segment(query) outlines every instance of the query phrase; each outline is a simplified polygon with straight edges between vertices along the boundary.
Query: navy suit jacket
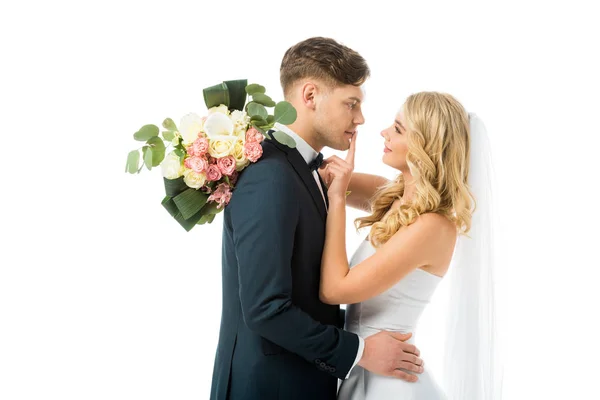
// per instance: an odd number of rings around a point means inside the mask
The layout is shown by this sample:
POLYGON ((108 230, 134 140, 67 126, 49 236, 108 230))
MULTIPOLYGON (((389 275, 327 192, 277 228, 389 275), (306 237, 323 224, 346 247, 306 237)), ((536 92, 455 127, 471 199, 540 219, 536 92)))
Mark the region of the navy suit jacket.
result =
POLYGON ((298 151, 274 141, 266 140, 263 144, 263 156, 258 162, 250 165, 241 173, 231 200, 224 212, 222 259, 222 318, 212 380, 211 400, 244 399, 268 400, 273 399, 332 400, 336 398, 337 378, 344 379, 356 358, 359 342, 357 335, 342 330, 343 320, 338 306, 324 304, 319 299, 320 267, 325 235, 326 209, 320 191, 308 166, 298 151))

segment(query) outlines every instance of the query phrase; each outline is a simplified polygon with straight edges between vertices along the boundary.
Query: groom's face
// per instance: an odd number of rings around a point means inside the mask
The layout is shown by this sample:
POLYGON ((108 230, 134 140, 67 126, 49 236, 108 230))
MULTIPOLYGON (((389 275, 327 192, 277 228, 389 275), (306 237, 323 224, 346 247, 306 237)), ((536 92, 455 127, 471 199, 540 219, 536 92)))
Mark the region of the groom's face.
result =
POLYGON ((328 147, 338 150, 343 151, 348 149, 352 138, 358 126, 364 124, 364 118, 362 112, 362 102, 364 98, 364 94, 361 87, 350 85, 345 85, 336 88, 330 89, 318 96, 316 100, 315 117, 315 129, 322 145, 328 147))

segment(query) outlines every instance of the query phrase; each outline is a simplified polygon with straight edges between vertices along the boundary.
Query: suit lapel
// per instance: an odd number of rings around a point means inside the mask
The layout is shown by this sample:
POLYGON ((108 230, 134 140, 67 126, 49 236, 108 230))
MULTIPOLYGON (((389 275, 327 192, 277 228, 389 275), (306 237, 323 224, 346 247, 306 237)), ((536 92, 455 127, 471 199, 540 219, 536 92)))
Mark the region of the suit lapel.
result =
MULTIPOLYGON (((326 216, 327 212, 323 198, 312 173, 303 157, 300 154, 297 149, 283 145, 274 140, 267 140, 271 143, 286 153, 288 160, 302 180, 305 186, 308 190, 318 210, 320 215, 324 222, 326 221, 326 216)), ((323 188, 325 191, 325 187, 323 184, 323 188)))

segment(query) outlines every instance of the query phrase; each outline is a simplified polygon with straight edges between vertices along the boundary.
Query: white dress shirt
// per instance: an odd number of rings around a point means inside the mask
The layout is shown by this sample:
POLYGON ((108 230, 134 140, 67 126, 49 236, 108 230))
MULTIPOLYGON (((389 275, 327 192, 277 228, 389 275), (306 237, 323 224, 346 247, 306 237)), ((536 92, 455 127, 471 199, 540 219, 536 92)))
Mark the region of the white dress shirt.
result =
MULTIPOLYGON (((287 134, 295 140, 296 144, 296 148, 307 164, 314 160, 318 156, 318 152, 311 147, 305 140, 287 126, 279 123, 275 123, 274 128, 287 134)), ((352 370, 361 359, 364 351, 364 339, 359 336, 359 345, 356 358, 346 377, 347 378, 352 370)), ((319 176, 317 171, 312 171, 313 176, 322 195, 326 207, 327 209, 324 192, 320 182, 319 176)))

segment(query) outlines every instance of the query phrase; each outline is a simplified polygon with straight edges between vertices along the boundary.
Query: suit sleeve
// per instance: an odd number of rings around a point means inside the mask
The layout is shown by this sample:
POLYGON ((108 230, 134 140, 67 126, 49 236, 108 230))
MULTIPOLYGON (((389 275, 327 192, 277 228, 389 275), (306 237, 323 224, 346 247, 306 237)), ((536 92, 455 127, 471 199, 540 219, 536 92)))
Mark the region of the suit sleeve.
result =
POLYGON ((292 303, 292 287, 291 264, 294 247, 294 236, 299 214, 299 205, 293 191, 292 182, 282 172, 283 165, 278 160, 264 159, 249 167, 240 178, 228 208, 238 266, 241 307, 246 325, 258 334, 289 351, 297 354, 320 369, 343 380, 354 363, 359 348, 359 340, 356 335, 332 326, 319 323, 292 303))

